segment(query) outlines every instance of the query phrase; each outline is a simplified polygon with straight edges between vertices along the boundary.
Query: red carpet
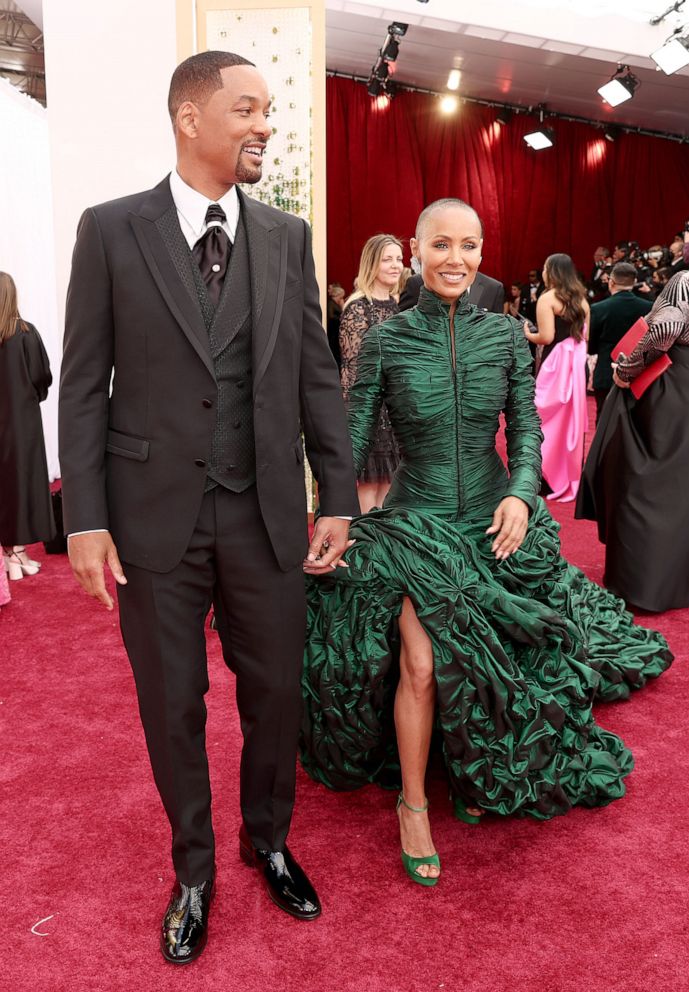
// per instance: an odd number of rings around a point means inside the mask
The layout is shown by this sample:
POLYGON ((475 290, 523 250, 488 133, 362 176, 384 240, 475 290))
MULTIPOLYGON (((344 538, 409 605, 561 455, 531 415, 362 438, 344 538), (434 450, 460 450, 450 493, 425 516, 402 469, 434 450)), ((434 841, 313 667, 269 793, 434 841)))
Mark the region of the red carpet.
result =
MULTIPOLYGON (((0 612, 0 641, 2 653, 3 933, 0 988, 9 992, 163 992, 187 988, 228 992, 422 992, 439 989, 456 992, 681 992, 689 983, 689 849, 686 819, 689 610, 643 619, 665 632, 678 658, 671 672, 626 703, 598 708, 601 723, 622 735, 637 757, 626 798, 601 811, 579 810, 549 823, 495 819, 473 828, 453 821, 438 769, 429 787, 435 840, 443 860, 443 878, 434 891, 412 886, 400 866, 393 795, 371 788, 352 794, 333 794, 300 775, 291 845, 309 871, 323 898, 324 915, 313 924, 291 920, 269 903, 252 871, 241 864, 237 855, 239 734, 231 679, 211 635, 208 745, 214 785, 219 879, 207 950, 199 962, 183 970, 164 964, 157 949, 157 930, 172 880, 168 854, 168 831, 149 771, 128 662, 121 647, 116 618, 76 589, 65 558, 45 557, 37 546, 31 552, 45 563, 39 576, 12 584, 13 604, 0 612)), ((572 521, 572 505, 552 507, 563 524, 564 553, 599 580, 603 556, 591 524, 572 521)))

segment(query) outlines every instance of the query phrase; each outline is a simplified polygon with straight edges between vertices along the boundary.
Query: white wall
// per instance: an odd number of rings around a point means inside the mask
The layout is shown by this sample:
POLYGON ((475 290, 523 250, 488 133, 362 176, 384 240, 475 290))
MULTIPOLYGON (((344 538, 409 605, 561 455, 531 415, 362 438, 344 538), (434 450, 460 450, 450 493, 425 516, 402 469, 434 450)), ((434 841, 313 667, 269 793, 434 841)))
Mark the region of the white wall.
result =
POLYGON ((48 112, 53 189, 57 298, 59 323, 62 327, 71 256, 79 217, 86 206, 152 187, 173 167, 174 145, 166 106, 169 81, 176 64, 176 0, 116 0, 115 4, 92 0, 43 0, 48 112))

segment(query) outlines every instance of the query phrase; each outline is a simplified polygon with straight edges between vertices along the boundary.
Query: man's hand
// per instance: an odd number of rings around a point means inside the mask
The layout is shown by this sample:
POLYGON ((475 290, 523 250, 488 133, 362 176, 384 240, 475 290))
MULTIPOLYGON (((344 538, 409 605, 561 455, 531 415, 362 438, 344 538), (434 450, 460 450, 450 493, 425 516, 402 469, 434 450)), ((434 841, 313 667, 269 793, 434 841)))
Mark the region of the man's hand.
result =
POLYGON ((486 531, 488 535, 497 534, 491 546, 491 550, 498 560, 504 560, 521 546, 527 531, 528 523, 528 507, 522 500, 516 497, 506 497, 500 503, 495 511, 491 525, 486 531))
POLYGON ((313 535, 303 567, 306 573, 312 575, 322 575, 330 572, 338 566, 348 567, 341 557, 344 551, 355 542, 348 540, 348 536, 350 521, 334 517, 320 517, 316 523, 313 535))
POLYGON ((106 562, 117 583, 123 585, 127 583, 115 546, 109 531, 73 535, 68 538, 68 553, 73 572, 80 584, 88 594, 102 602, 108 610, 113 610, 113 601, 105 586, 104 566, 106 562))

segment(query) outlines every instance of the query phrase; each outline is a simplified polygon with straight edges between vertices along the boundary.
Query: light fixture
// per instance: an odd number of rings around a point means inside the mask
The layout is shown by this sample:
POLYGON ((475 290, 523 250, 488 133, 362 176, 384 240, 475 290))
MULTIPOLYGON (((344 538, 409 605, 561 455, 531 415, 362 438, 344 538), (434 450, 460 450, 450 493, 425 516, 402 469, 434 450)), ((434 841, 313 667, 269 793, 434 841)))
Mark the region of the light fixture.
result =
POLYGON ((441 99, 440 106, 441 111, 445 114, 450 114, 455 112, 459 105, 459 101, 456 95, 451 94, 447 94, 441 99))
POLYGON ((612 124, 605 127, 603 133, 606 140, 610 142, 614 142, 618 136, 622 133, 620 128, 613 124, 612 124))
POLYGON ((372 68, 371 75, 383 81, 389 77, 393 65, 389 63, 380 55, 378 59, 372 68))
POLYGON ((406 34, 408 28, 408 24, 401 22, 392 22, 388 27, 388 33, 395 36, 402 37, 406 34))
POLYGON ((550 128, 541 128, 524 136, 525 141, 533 150, 541 150, 553 146, 555 140, 554 131, 550 128))
POLYGON ((506 107, 499 109, 496 119, 497 122, 502 125, 508 125, 513 115, 513 111, 506 107))
POLYGON ((447 90, 455 91, 459 89, 461 78, 461 70, 455 68, 450 71, 448 78, 447 85, 447 90))
POLYGON ((395 62, 399 54, 399 43, 393 36, 389 35, 380 51, 381 57, 386 61, 395 62))
POLYGON ((600 87, 597 92, 610 106, 615 107, 632 98, 639 84, 639 80, 631 71, 629 65, 619 65, 609 82, 600 87))
POLYGON ((374 97, 378 97, 385 94, 385 81, 375 76, 371 76, 368 81, 367 86, 368 94, 374 97))
POLYGON ((553 146, 555 142, 555 135, 553 129, 543 126, 545 111, 545 105, 540 104, 538 108, 540 124, 540 128, 523 136, 525 141, 533 150, 542 150, 553 146))
POLYGON ((650 57, 662 71, 669 75, 676 72, 689 64, 689 34, 682 37, 676 36, 684 29, 678 29, 675 35, 668 39, 661 48, 652 53, 650 57))

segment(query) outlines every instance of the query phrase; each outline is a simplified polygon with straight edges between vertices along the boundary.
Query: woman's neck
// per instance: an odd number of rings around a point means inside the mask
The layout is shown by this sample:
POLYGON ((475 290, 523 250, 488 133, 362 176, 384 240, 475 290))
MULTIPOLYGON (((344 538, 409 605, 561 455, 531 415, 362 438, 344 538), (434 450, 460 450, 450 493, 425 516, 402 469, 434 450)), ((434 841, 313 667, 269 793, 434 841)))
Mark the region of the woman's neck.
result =
POLYGON ((376 281, 375 280, 371 293, 371 298, 380 301, 385 301, 389 300, 391 295, 390 288, 376 281))

